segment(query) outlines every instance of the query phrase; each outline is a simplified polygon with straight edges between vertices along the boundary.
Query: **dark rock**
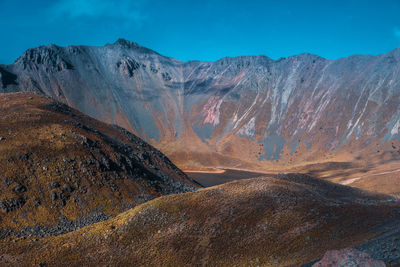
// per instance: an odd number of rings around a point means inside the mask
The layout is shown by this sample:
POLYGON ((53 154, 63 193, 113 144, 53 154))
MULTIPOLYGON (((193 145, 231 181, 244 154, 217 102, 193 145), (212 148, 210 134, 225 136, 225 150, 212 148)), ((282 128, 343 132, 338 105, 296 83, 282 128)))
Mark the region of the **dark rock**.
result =
POLYGON ((0 239, 10 236, 16 236, 14 237, 24 238, 30 236, 54 236, 67 233, 95 223, 109 219, 112 217, 101 212, 95 211, 86 216, 79 217, 77 220, 69 220, 62 216, 60 216, 58 224, 54 226, 43 225, 39 224, 34 226, 28 226, 22 227, 22 231, 18 231, 13 229, 0 229, 0 239))
POLYGON ((134 71, 140 68, 140 64, 136 61, 135 60, 130 58, 131 57, 124 57, 126 58, 121 58, 119 62, 116 65, 119 69, 121 73, 122 74, 127 75, 130 77, 132 77, 134 75, 134 71))
POLYGON ((51 188, 59 188, 60 186, 61 185, 57 182, 53 182, 51 185, 51 188))
POLYGON ((35 207, 37 207, 41 205, 42 204, 41 199, 37 198, 33 201, 35 202, 35 207))
POLYGON ((71 186, 66 184, 66 185, 63 186, 63 192, 67 192, 70 193, 74 192, 75 188, 71 186))
POLYGON ((164 72, 166 73, 162 73, 162 77, 164 81, 170 81, 172 79, 170 75, 171 74, 164 72))
POLYGON ((58 196, 56 192, 54 191, 52 192, 51 193, 51 197, 52 201, 56 201, 58 198, 58 196))
POLYGON ((158 71, 154 65, 150 65, 150 68, 151 72, 155 74, 159 72, 158 71))
POLYGON ((27 188, 23 185, 17 185, 14 189, 15 192, 19 193, 26 192, 27 190, 27 188))
POLYGON ((59 197, 63 206, 65 206, 70 197, 70 194, 68 192, 62 191, 59 195, 59 197))
POLYGON ((17 75, 14 74, 0 67, 0 86, 3 88, 5 88, 10 85, 18 85, 17 80, 17 75))
POLYGON ((22 198, 17 198, 19 199, 10 198, 12 199, 4 199, 0 201, 0 209, 7 213, 15 210, 20 208, 24 205, 26 201, 22 198))

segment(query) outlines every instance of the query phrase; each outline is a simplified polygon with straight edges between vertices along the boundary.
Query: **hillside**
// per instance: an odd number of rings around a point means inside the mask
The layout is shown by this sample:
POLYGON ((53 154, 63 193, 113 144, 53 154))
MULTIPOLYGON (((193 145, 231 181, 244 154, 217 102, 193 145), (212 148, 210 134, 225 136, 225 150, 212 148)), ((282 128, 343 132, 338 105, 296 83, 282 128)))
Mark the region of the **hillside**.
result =
POLYGON ((400 230, 394 226, 400 222, 399 201, 384 195, 378 195, 300 175, 281 175, 237 181, 189 193, 166 196, 147 202, 112 219, 89 226, 67 234, 55 237, 16 239, 11 238, 0 244, 0 265, 26 265, 55 266, 59 265, 82 266, 108 266, 113 265, 152 266, 300 266, 322 257, 327 250, 344 248, 364 244, 363 250, 368 250, 376 258, 381 258, 387 263, 400 263, 398 235, 400 230), (389 225, 395 232, 394 236, 383 229, 389 225), (374 239, 383 236, 387 238, 374 239))
POLYGON ((63 104, 44 96, 18 93, 0 94, 0 238, 10 235, 20 236, 61 234, 95 222, 107 219, 148 200, 167 194, 193 191, 200 185, 190 179, 159 151, 136 136, 119 127, 106 124, 93 119, 63 104))

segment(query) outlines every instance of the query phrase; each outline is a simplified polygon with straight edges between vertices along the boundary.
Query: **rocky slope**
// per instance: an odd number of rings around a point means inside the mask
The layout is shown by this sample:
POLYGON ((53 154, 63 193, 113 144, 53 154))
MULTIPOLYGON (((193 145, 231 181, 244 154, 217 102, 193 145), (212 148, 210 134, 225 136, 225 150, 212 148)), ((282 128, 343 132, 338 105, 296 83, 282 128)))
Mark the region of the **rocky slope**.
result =
POLYGON ((90 118, 71 108, 47 97, 30 94, 12 93, 0 95, 0 238, 11 234, 19 236, 57 234, 64 233, 95 222, 109 218, 138 204, 165 194, 193 191, 200 186, 190 179, 164 156, 161 152, 134 135, 119 127, 106 124, 90 118))
MULTIPOLYGON (((147 202, 112 219, 92 225, 74 232, 55 237, 18 239, 10 239, 0 244, 0 265, 30 265, 55 266, 59 265, 86 266, 132 265, 139 266, 300 266, 323 257, 327 250, 338 249, 355 246, 382 234, 381 225, 400 222, 399 202, 390 197, 368 193, 357 189, 325 182, 302 175, 281 175, 237 181, 189 193, 166 196, 147 202)), ((385 246, 384 261, 388 264, 400 263, 400 242, 394 241, 389 247, 382 238, 378 246, 385 246)))
POLYGON ((121 39, 103 47, 73 46, 61 47, 54 45, 44 46, 28 50, 10 66, 0 66, 0 91, 26 91, 46 94, 102 121, 117 124, 139 135, 165 153, 179 166, 187 168, 218 166, 256 168, 285 168, 307 163, 336 162, 347 162, 341 167, 365 169, 400 158, 400 134, 400 48, 379 56, 358 55, 336 60, 327 60, 316 55, 304 54, 273 60, 265 56, 246 56, 222 59, 215 62, 190 61, 184 62, 164 56, 130 41, 121 39))

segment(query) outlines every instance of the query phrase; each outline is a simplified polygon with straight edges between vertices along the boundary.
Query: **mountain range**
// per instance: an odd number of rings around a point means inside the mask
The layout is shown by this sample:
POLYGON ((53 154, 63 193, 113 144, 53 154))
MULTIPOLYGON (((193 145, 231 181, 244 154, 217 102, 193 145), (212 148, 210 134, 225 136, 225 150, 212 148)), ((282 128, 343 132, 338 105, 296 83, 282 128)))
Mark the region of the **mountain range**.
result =
POLYGON ((359 55, 333 60, 328 60, 315 55, 305 54, 274 60, 264 56, 225 57, 215 62, 191 61, 185 62, 165 56, 128 40, 120 39, 114 43, 100 47, 47 45, 28 50, 12 64, 0 66, 0 92, 12 92, 19 91, 45 94, 102 121, 119 125, 140 136, 163 152, 181 168, 190 169, 214 166, 245 168, 279 169, 306 164, 336 162, 368 162, 363 165, 380 164, 399 159, 400 129, 400 48, 379 56, 359 55))

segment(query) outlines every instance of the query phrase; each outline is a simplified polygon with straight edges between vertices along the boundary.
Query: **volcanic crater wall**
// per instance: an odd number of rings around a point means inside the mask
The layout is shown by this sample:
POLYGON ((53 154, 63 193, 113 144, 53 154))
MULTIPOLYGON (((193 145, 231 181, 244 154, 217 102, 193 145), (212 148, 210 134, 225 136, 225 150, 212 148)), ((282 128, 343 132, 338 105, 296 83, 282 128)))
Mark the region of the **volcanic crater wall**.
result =
POLYGON ((276 165, 295 165, 301 162, 328 161, 341 157, 347 159, 358 159, 365 154, 381 162, 399 158, 400 122, 400 48, 379 56, 357 55, 336 60, 327 60, 316 55, 304 54, 273 60, 265 56, 244 56, 232 58, 227 57, 214 62, 189 61, 185 62, 166 57, 132 42, 120 39, 116 42, 102 47, 74 46, 62 47, 51 45, 28 50, 11 65, 0 65, 0 91, 27 91, 45 94, 64 102, 97 119, 119 125, 141 136, 164 152, 179 166, 203 165, 240 166, 266 166, 272 163, 276 165))

